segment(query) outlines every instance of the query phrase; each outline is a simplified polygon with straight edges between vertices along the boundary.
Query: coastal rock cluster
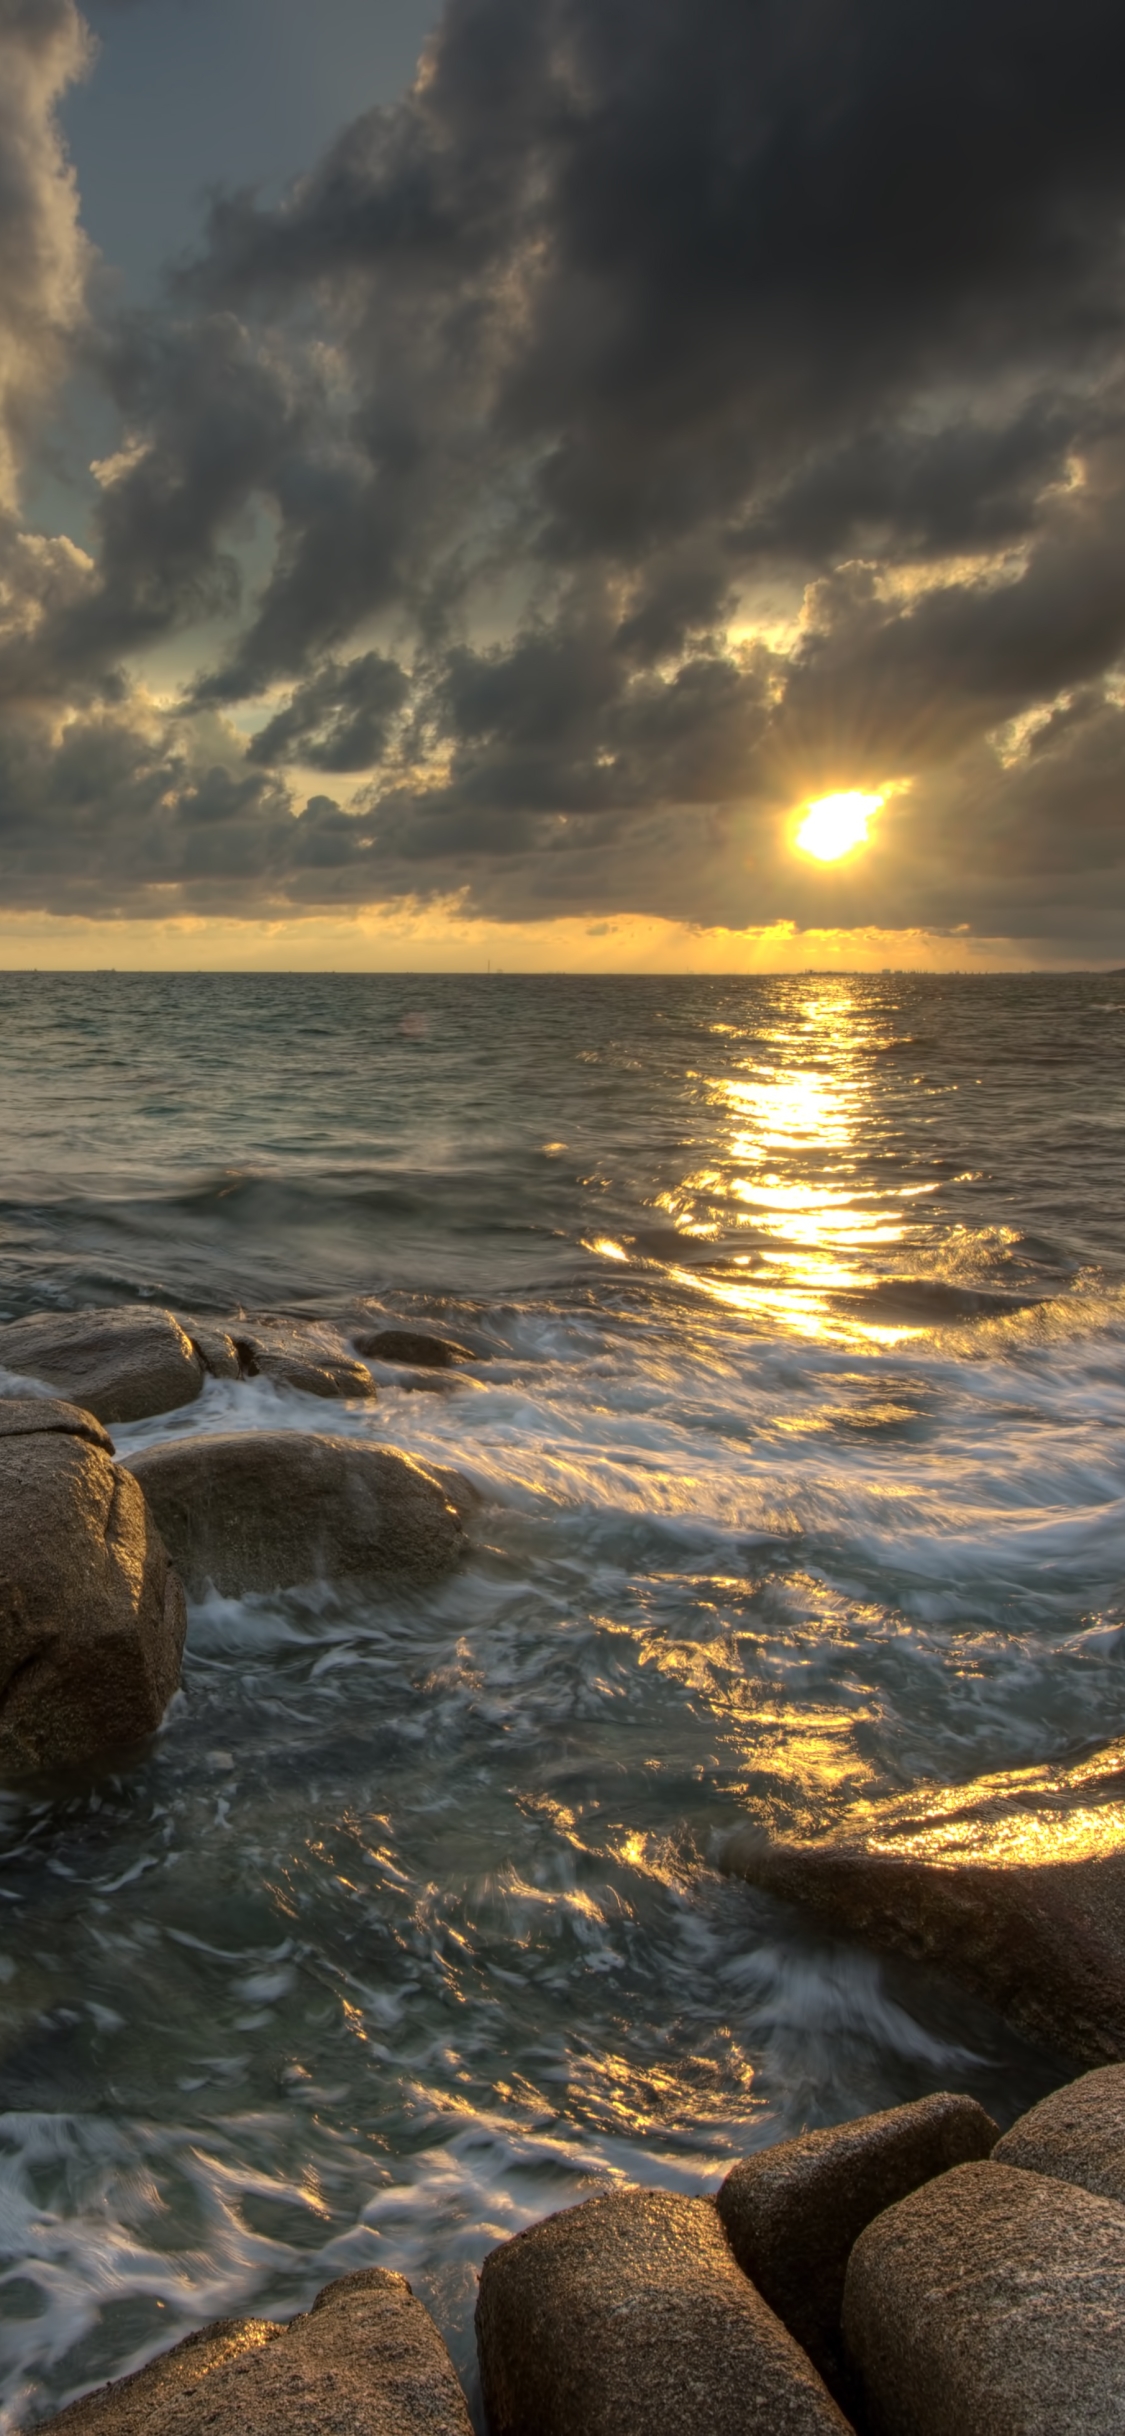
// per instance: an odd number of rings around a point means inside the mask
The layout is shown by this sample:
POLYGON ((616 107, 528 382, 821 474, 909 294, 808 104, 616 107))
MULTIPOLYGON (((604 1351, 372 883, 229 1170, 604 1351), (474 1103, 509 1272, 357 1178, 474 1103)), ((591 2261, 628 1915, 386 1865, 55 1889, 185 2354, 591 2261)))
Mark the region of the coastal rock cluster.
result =
MULTIPOLYGON (((496 2247, 482 2264, 476 2321, 481 2390, 490 2436, 799 2436, 1107 2436, 1125 2424, 1125 2067, 1113 2066, 1057 2090, 1003 2136, 972 2098, 945 2094, 798 2138, 739 2161, 713 2200, 620 2186, 555 2214, 496 2247)), ((330 2436, 469 2436, 469 2412, 440 2335, 400 2274, 373 2268, 336 2280, 294 2321, 226 2320, 189 2338, 136 2374, 83 2398, 43 2425, 60 2436, 330 2436)))
MULTIPOLYGON (((727 1842, 723 1866, 875 1947, 896 1947, 947 1969, 1060 2055, 1098 2067, 1055 2091, 1004 2135, 971 2097, 943 2094, 761 2150, 735 2164, 713 2200, 616 2186, 528 2228, 484 2260, 476 2317, 481 2389, 491 2436, 839 2436, 1106 2436, 1125 2420, 1125 1743, 1069 1767, 1028 1769, 854 1809, 817 1838, 779 1840, 750 1822, 727 1842)), ((147 1308, 32 1317, 0 1334, 0 1777, 26 1777, 112 1758, 157 1728, 179 1680, 188 1591, 238 1595, 324 1578, 406 1590, 430 1587, 463 1561, 477 1497, 461 1476, 344 1433, 271 1428, 182 1431, 122 1462, 107 1428, 175 1412, 200 1397, 207 1380, 265 1379, 327 1400, 378 1395, 370 1364, 450 1372, 479 1357, 458 1342, 407 1330, 368 1331, 345 1353, 329 1331, 289 1322, 221 1323, 147 1308)), ((342 2277, 291 2323, 225 2319, 46 2423, 73 2436, 469 2436, 468 2409, 441 2337, 402 2276, 380 2269, 342 2277)))
MULTIPOLYGON (((107 1759, 155 1731, 179 1682, 186 1623, 185 1593, 269 1591, 318 1579, 365 1582, 389 1589, 426 1588, 457 1567, 467 1547, 466 1522, 479 1500, 462 1476, 358 1439, 294 1430, 241 1430, 180 1436, 120 1462, 107 1429, 179 1410, 199 1397, 208 1376, 236 1381, 260 1376, 324 1399, 378 1395, 371 1371, 315 1327, 279 1322, 223 1327, 140 1306, 34 1316, 0 1326, 0 1365, 12 1388, 0 1397, 0 1775, 19 1778, 107 1759)), ((390 1332, 396 1360, 443 1364, 470 1358, 465 1348, 435 1337, 390 1332)))

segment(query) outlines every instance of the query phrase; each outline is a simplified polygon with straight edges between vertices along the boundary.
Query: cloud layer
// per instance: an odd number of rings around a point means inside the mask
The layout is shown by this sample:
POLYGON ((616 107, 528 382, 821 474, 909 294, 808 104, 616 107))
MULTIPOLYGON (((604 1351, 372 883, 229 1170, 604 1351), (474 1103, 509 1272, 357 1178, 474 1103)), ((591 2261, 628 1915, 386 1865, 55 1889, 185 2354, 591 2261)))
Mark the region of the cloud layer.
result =
POLYGON ((81 22, 63 0, 0 0, 0 195, 9 499, 36 405, 72 350, 95 368, 120 417, 120 446, 102 463, 90 550, 5 525, 0 643, 0 899, 59 911, 276 910, 465 892, 469 907, 510 919, 624 911, 700 922, 965 926, 1076 954, 1118 953, 1125 849, 1125 429, 1122 376, 1125 20, 1101 0, 1075 0, 1065 19, 1036 0, 531 0, 451 0, 413 88, 396 108, 361 116, 277 209, 235 192, 216 202, 200 249, 148 315, 90 325, 74 193, 51 113, 85 56, 81 22), (870 854, 835 872, 793 856, 785 813, 831 786, 892 787, 870 854), (177 647, 185 681, 174 704, 145 690, 146 655, 177 647))

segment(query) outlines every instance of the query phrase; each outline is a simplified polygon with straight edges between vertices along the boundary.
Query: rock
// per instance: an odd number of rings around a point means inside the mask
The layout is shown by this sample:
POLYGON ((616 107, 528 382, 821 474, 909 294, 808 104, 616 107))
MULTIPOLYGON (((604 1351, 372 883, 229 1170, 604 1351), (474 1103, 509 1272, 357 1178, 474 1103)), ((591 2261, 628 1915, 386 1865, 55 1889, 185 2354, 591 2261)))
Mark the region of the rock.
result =
POLYGON ((996 2161, 1066 2181, 1125 2204, 1125 2066, 1117 2065, 1095 2070, 1051 2093, 1010 2128, 995 2150, 996 2161))
POLYGON ((341 1350, 326 1331, 318 1331, 315 1327, 264 1319, 249 1323, 240 1318, 225 1324, 188 1315, 180 1321, 208 1373, 217 1378, 235 1380, 265 1376, 277 1383, 326 1399, 359 1398, 373 1400, 378 1392, 366 1368, 341 1350))
POLYGON ((257 1368, 252 1348, 247 1340, 242 1343, 217 1324, 177 1313, 178 1322, 184 1329, 209 1375, 217 1378, 237 1380, 255 1373, 257 1368))
POLYGON ((426 1587, 453 1569, 466 1551, 464 1527, 442 1483, 412 1458, 348 1438, 282 1431, 192 1436, 148 1448, 132 1459, 132 1468, 188 1588, 198 1592, 209 1582, 225 1596, 288 1587, 311 1580, 361 1578, 412 1587, 426 1587))
POLYGON ((276 1383, 325 1399, 360 1398, 374 1401, 378 1389, 363 1364, 342 1353, 327 1336, 305 1326, 255 1322, 252 1326, 239 1324, 238 1350, 243 1362, 243 1375, 263 1375, 276 1383))
POLYGON ((825 2129, 817 2129, 741 2160, 728 2175, 716 2198, 718 2213, 738 2264, 812 2359, 832 2391, 848 2407, 852 2400, 840 2326, 847 2259, 855 2240, 873 2218, 926 2181, 965 2161, 988 2157, 998 2137, 998 2127, 972 2097, 941 2094, 825 2129))
POLYGON ((112 1456, 114 1452, 113 1440, 93 1415, 68 1402, 44 1396, 0 1398, 0 1439, 19 1436, 59 1434, 78 1438, 98 1447, 112 1456))
POLYGON ((43 1313, 0 1326, 0 1365, 12 1373, 46 1382, 105 1423, 130 1423, 178 1408, 198 1398, 205 1377, 203 1362, 171 1312, 150 1306, 130 1306, 65 1313, 43 1313))
POLYGON ((965 2164, 929 2183, 872 2221, 852 2250, 847 2273, 843 2319, 846 2344, 860 2373, 873 2436, 1104 2436, 1125 2426, 1125 2211, 1106 2199, 1041 2176, 991 2162, 965 2164))
POLYGON ((807 1905, 831 1926, 878 1946, 897 1948, 944 1969, 996 2006, 1022 2032, 1083 2063, 1125 2060, 1125 1745, 1118 1744, 1069 1769, 1033 1768, 982 1779, 964 1788, 931 1787, 908 1798, 856 1808, 823 1840, 772 1842, 756 1827, 739 1831, 727 1841, 723 1865, 777 1895, 807 1905))
POLYGON ((60 2431, 60 2436, 147 2436, 162 2424, 161 2413, 181 2401, 195 2408, 201 2406, 205 2380, 227 2364, 245 2363, 283 2331, 276 2321, 230 2318, 196 2331, 132 2375, 106 2384, 75 2402, 36 2428, 60 2431))
POLYGON ((156 1730, 178 1682, 185 1627, 184 1595, 135 1477, 114 1462, 110 1443, 91 1416, 46 1399, 5 1399, 0 1415, 0 1770, 12 1776, 75 1766, 136 1741, 156 1730))
POLYGON ((482 2388, 492 2436, 653 2436, 666 2428, 681 2436, 745 2436, 758 2428, 772 2436, 838 2436, 848 2425, 812 2365, 732 2258, 712 2202, 658 2191, 619 2189, 552 2216, 489 2253, 482 2270, 476 2317, 482 2388))
POLYGON ((356 1334, 352 1340, 357 1351, 367 1359, 410 1367, 448 1369, 483 1358, 456 1341, 432 1335, 422 1331, 386 1329, 356 1334))
POLYGON ((473 2436, 465 2402, 443 2341, 404 2277, 378 2268, 343 2277, 322 2290, 311 2310, 284 2325, 252 2320, 230 2320, 190 2337, 132 2377, 99 2389, 44 2424, 60 2436, 473 2436))

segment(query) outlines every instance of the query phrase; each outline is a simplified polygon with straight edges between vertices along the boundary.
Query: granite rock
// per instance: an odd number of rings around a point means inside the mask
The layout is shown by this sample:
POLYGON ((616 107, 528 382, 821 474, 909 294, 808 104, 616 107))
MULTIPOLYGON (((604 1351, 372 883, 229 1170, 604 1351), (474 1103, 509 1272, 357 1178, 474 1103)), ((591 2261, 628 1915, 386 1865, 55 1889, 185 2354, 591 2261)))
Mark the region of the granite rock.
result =
POLYGON ((994 2150, 996 2161, 1067 2181, 1125 2204, 1125 2065, 1114 2065, 1090 2072, 1056 2090, 1014 2124, 994 2150))
POLYGON ((185 1627, 184 1595, 136 1478, 114 1462, 109 1441, 93 1417, 51 1400, 27 1398, 0 1403, 0 1771, 16 1776, 78 1766, 136 1741, 156 1730, 178 1682, 185 1627))
POLYGON ((552 2216, 489 2253, 481 2273, 477 2326, 483 2393, 492 2436, 651 2436, 666 2429, 682 2436, 838 2436, 848 2425, 814 2368, 734 2261, 712 2202, 658 2191, 621 2189, 552 2216))
POLYGON ((162 1414, 194 1401, 203 1390, 205 1367, 189 1338, 170 1311, 144 1305, 78 1311, 42 1313, 0 1326, 0 1368, 45 1383, 107 1424, 125 1424, 162 1414))
POLYGON ((132 2377, 87 2396, 45 2424, 60 2436, 473 2436, 465 2402, 442 2338, 403 2276, 377 2268, 340 2278, 323 2290, 311 2310, 283 2326, 255 2320, 228 2321, 189 2339, 132 2377))
POLYGON ((871 2436, 1105 2436, 1125 2426, 1125 2212, 1112 2201, 1038 2174, 988 2162, 959 2165, 877 2217, 859 2238, 848 2261, 843 2318, 845 2341, 861 2378, 871 2436))
POLYGON ((824 1838, 776 1841, 752 1825, 727 1839, 723 1866, 780 1896, 809 1907, 829 1926, 876 1946, 897 1948, 950 1973, 998 2008, 1020 2031, 1078 2062, 1096 2065, 1125 2059, 1125 1744, 1119 1743, 1068 1769, 1037 1767, 989 1777, 963 1787, 933 1787, 899 1800, 856 1806, 824 1838))
POLYGON ((728 2174, 715 2203, 736 2260, 813 2361, 835 2395, 849 2408, 853 2398, 840 2328, 847 2260, 854 2242, 870 2220, 926 2181, 962 2162, 987 2157, 999 2136, 996 2124, 972 2098, 943 2093, 829 2128, 815 2130, 742 2159, 728 2174))
POLYGON ((407 1455, 348 1438, 292 1431, 195 1435, 159 1444, 138 1454, 131 1463, 179 1571, 193 1593, 210 1583, 225 1596, 288 1587, 318 1579, 379 1581, 391 1586, 426 1588, 456 1567, 466 1551, 465 1529, 443 1482, 407 1455))
POLYGON ((62 1435, 78 1438, 113 1456, 114 1446, 109 1433, 93 1415, 66 1401, 44 1396, 0 1396, 0 1439, 22 1436, 62 1435))

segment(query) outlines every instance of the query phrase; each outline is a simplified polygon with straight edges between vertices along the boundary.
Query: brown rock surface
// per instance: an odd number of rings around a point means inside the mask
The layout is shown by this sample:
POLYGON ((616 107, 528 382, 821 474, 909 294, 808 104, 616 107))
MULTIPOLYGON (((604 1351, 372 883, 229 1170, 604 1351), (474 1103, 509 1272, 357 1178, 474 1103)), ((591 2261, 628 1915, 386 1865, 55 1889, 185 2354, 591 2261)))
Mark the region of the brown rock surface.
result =
POLYGON ((114 1461, 96 1421, 50 1400, 28 1398, 0 1404, 0 1770, 18 1775, 80 1764, 155 1731, 178 1681, 185 1626, 184 1595, 136 1480, 114 1461))
POLYGON ((203 2382, 217 2369, 249 2358, 282 2332, 280 2325, 272 2321, 230 2318, 198 2330, 130 2376, 105 2384, 37 2426, 68 2436, 146 2436, 161 2423, 161 2409, 182 2399, 202 2402, 203 2382))
POLYGON ((424 1588, 452 1570, 466 1551, 464 1528, 443 1483, 407 1456, 352 1439, 292 1431, 197 1435, 163 1443, 135 1456, 132 1466, 178 1569, 193 1592, 210 1582, 226 1596, 285 1587, 321 1578, 358 1578, 424 1588))
POLYGON ((832 2127, 815 2130, 739 2161, 716 2195, 718 2212, 735 2258, 847 2408, 852 2396, 840 2325, 848 2255, 863 2228, 877 2215, 923 2183, 965 2161, 987 2157, 998 2138, 997 2125, 972 2098, 944 2093, 832 2127))
POLYGON ((852 2251, 846 2279, 843 2323, 848 2350, 861 2376, 872 2436, 1107 2436, 1125 2426, 1125 2211, 1111 2201, 1045 2177, 990 2162, 964 2165, 926 2185, 869 2224, 852 2251))
POLYGON ((476 2321, 483 2391, 492 2436, 653 2436, 664 2429, 685 2436, 838 2436, 848 2425, 812 2365, 734 2262, 711 2201, 626 2188, 549 2217, 489 2254, 482 2271, 476 2321))
POLYGON ((68 1402, 44 1396, 16 1397, 0 1397, 0 1439, 26 1435, 64 1435, 78 1438, 98 1447, 112 1456, 114 1452, 113 1440, 93 1415, 68 1402))
POLYGON ((99 2389, 44 2425, 61 2436, 471 2436, 471 2425, 461 2390, 441 2337, 402 2276, 373 2268, 327 2285, 310 2311, 281 2327, 262 2321, 230 2321, 189 2339, 128 2380, 99 2389))
POLYGON ((359 1333, 352 1338, 356 1350, 366 1358, 397 1365, 441 1369, 448 1369, 482 1358, 456 1341, 435 1336, 423 1331, 384 1329, 359 1333))
POLYGON ((16 1374, 47 1383, 106 1423, 129 1423, 181 1407, 199 1397, 205 1376, 203 1362, 171 1312, 144 1305, 61 1313, 42 1313, 0 1326, 0 1366, 16 1374))
POLYGON ((256 1369, 251 1348, 246 1341, 240 1349, 238 1339, 219 1323, 177 1313, 178 1322, 184 1329, 209 1375, 218 1378, 237 1380, 252 1373, 256 1369))
POLYGON ((1010 2128, 995 2150, 996 2161, 1081 2185, 1086 2189, 1125 2204, 1125 2064, 1095 2070, 1051 2093, 1010 2128))
POLYGON ((948 1971, 1001 2010, 1021 2031, 1083 2062, 1098 2064, 1125 2058, 1125 1745, 1118 1744, 1069 1769, 1031 1768, 854 1809, 822 1840, 774 1842, 753 1826, 728 1838, 723 1866, 782 1897, 807 1905, 831 1926, 877 1946, 897 1948, 948 1971))
POLYGON ((327 1400, 351 1398, 374 1399, 378 1391, 365 1366, 341 1350, 326 1332, 295 1323, 257 1321, 238 1325, 237 1338, 245 1372, 249 1375, 261 1374, 277 1383, 327 1400))

